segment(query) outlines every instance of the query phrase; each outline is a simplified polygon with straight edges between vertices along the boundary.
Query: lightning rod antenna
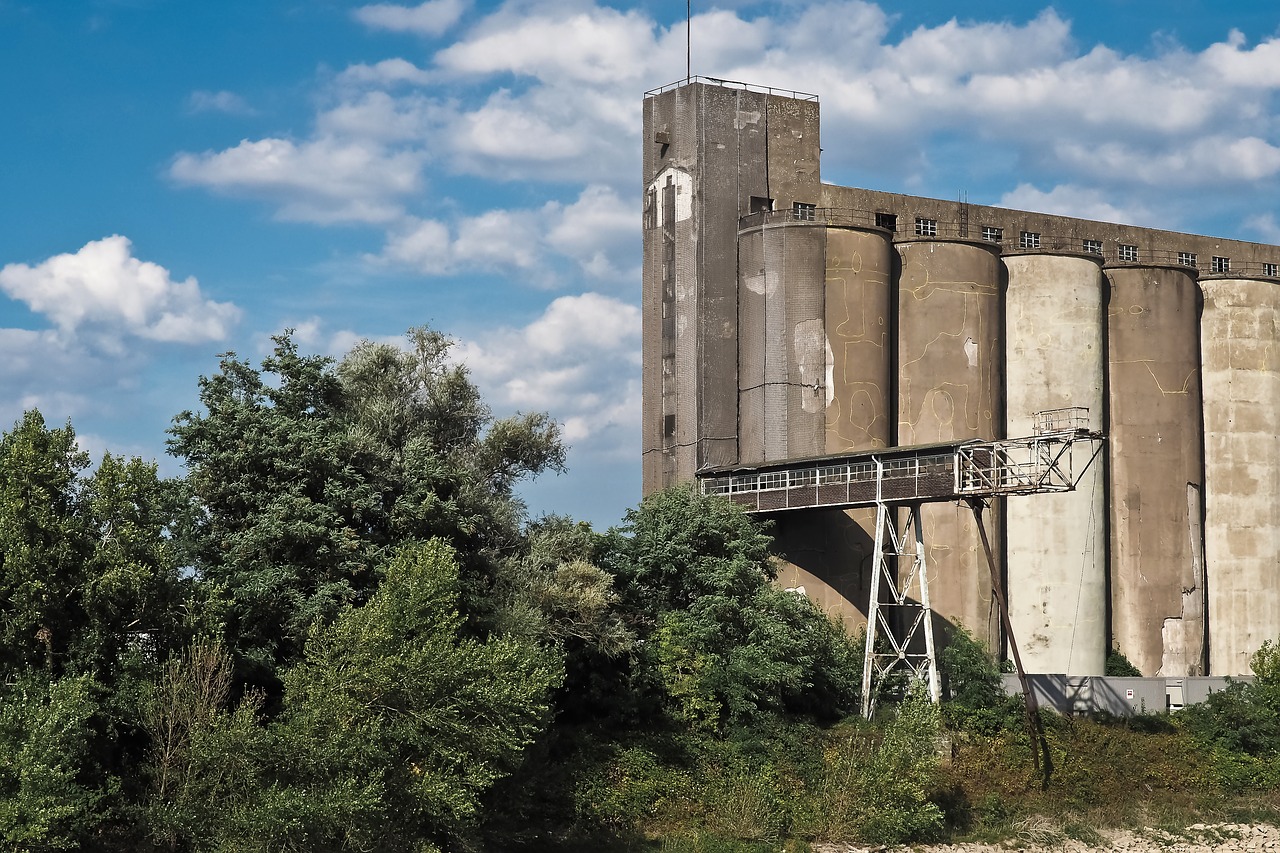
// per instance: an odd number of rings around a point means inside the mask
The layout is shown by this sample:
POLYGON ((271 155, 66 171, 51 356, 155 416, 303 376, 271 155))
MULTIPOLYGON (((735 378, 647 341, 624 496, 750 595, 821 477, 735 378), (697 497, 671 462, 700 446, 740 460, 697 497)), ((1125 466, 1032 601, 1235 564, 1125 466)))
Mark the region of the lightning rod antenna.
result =
POLYGON ((686 0, 686 84, 690 81, 691 77, 691 0, 686 0))

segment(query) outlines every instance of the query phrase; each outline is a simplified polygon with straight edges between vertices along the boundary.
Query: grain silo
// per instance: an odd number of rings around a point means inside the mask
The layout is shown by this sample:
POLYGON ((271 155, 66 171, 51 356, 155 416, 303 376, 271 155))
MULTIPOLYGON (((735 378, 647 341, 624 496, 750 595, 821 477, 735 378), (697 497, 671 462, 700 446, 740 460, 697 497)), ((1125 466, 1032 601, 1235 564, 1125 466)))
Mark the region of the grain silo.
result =
MULTIPOLYGON (((1107 446, 1073 494, 1014 496, 991 507, 986 517, 1018 640, 1033 670, 1099 675, 1109 649, 1119 649, 1147 675, 1243 674, 1256 647, 1280 636, 1280 356, 1275 319, 1280 297, 1280 247, 821 183, 818 97, 717 80, 690 79, 647 94, 644 113, 643 480, 646 493, 725 467, 810 461, 817 484, 827 457, 868 450, 1017 436, 1035 431, 1035 413, 1069 406, 1088 410, 1086 429, 1106 432, 1107 446)), ((856 627, 866 610, 874 531, 869 512, 811 507, 780 512, 769 503, 783 554, 778 579, 856 627)), ((935 619, 957 624, 1001 650, 991 584, 968 505, 927 504, 924 523, 935 619)))
MULTIPOLYGON (((1107 509, 1104 465, 1093 465, 1076 491, 1006 502, 1008 600, 1013 628, 1026 666, 1032 671, 1085 675, 1103 672, 1106 655, 1107 567, 1107 509)), ((1035 413, 1072 407, 1088 408, 1089 429, 1102 431, 1105 417, 1105 312, 1101 256, 1090 254, 1005 254, 1007 277, 1005 313, 1006 347, 1006 427, 1008 436, 1030 436, 1036 428, 1035 413)))
POLYGON ((1181 266, 1135 265, 1108 269, 1111 291, 1108 313, 1110 418, 1107 426, 1111 482, 1112 631, 1115 646, 1146 675, 1204 675, 1205 595, 1202 526, 1202 468, 1199 363, 1199 291, 1194 270, 1181 266))
MULTIPOLYGON (((1004 420, 1003 332, 999 251, 988 243, 963 239, 933 238, 895 243, 901 266, 898 293, 898 444, 906 446, 969 438, 992 439, 1003 436, 1004 420)), ((990 574, 972 514, 966 505, 926 505, 924 515, 933 608, 941 619, 964 626, 991 649, 1001 648, 998 610, 993 605, 990 574)), ((988 513, 988 533, 996 542, 1001 540, 1001 516, 998 504, 988 513)))
POLYGON ((1280 337, 1276 336, 1280 289, 1272 280, 1229 276, 1202 278, 1203 306, 1201 336, 1205 458, 1205 537, 1211 672, 1248 672, 1249 658, 1264 641, 1280 638, 1280 585, 1276 584, 1277 557, 1280 553, 1280 337))

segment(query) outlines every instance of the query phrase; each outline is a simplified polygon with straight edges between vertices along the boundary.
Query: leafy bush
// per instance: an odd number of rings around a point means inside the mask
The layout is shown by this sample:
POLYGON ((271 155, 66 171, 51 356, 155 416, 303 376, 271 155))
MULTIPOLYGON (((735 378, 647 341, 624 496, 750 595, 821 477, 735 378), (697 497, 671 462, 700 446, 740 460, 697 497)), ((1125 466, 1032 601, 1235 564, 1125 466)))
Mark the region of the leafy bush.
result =
POLYGON ((1115 677, 1142 677, 1142 672, 1118 649, 1112 649, 1106 658, 1104 672, 1106 676, 1115 677))

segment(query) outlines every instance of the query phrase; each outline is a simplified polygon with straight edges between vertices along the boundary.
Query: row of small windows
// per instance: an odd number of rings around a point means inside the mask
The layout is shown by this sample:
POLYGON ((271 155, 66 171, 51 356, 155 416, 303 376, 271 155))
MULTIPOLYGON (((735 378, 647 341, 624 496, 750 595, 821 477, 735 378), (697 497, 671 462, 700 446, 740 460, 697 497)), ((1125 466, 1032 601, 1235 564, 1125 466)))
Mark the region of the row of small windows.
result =
MULTIPOLYGON (((915 236, 938 237, 938 219, 925 217, 915 217, 915 236)), ((1040 232, 1020 231, 1017 245, 1021 249, 1042 249, 1042 236, 1040 232)), ((1139 250, 1137 245, 1116 243, 1117 259, 1122 262, 1135 263, 1139 261, 1139 250)), ((1004 238, 1004 228, 984 224, 981 228, 981 236, 984 241, 1002 243, 1004 238)), ((877 212, 875 216, 875 225, 890 231, 896 231, 898 217, 894 214, 877 212)), ((1231 271, 1230 259, 1226 257, 1212 256, 1210 269, 1213 274, 1225 274, 1231 271)), ((1086 254, 1104 255, 1103 241, 1095 239, 1082 239, 1081 250, 1086 254)), ((1198 267, 1198 255, 1191 252, 1178 252, 1178 263, 1183 266, 1198 267)), ((812 205, 797 204, 795 214, 796 219, 813 219, 812 205), (808 212, 800 209, 809 208, 808 212)), ((1262 263, 1262 274, 1267 277, 1280 277, 1280 265, 1273 263, 1262 263)))

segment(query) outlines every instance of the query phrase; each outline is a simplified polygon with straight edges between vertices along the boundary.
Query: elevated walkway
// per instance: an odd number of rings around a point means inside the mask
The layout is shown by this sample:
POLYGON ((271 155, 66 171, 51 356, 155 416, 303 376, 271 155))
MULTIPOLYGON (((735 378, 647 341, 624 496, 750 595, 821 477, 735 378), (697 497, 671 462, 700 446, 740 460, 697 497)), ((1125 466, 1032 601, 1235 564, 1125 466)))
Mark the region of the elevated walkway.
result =
POLYGON ((972 440, 881 449, 750 466, 737 466, 708 469, 697 474, 703 494, 720 494, 754 513, 769 513, 797 509, 835 509, 955 501, 1070 491, 1101 450, 1103 435, 1088 428, 1088 409, 1070 408, 1036 413, 1033 436, 992 441, 972 440))
POLYGON ((702 493, 722 495, 752 513, 764 514, 800 510, 876 507, 877 513, 863 680, 863 714, 872 716, 879 688, 894 669, 906 669, 927 685, 934 702, 941 700, 933 633, 921 507, 925 503, 964 501, 972 508, 986 555, 1006 637, 1024 689, 1030 727, 1036 726, 1035 693, 1027 684, 981 513, 989 499, 1072 491, 1103 448, 1104 435, 1089 428, 1089 409, 1074 407, 1035 413, 1032 436, 991 441, 973 440, 890 448, 756 465, 713 468, 697 473, 702 493))

